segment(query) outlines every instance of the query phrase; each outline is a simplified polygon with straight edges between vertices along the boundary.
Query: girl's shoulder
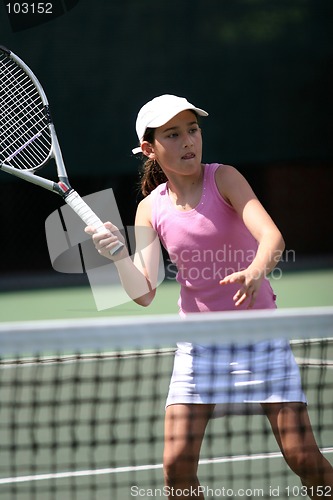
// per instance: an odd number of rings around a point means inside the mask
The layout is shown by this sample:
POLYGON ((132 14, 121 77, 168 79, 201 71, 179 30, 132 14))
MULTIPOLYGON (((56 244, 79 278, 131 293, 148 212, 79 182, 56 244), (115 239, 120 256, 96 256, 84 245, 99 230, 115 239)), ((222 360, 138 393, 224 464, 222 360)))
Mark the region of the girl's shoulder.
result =
POLYGON ((225 180, 231 180, 240 176, 241 175, 239 171, 234 167, 230 165, 224 164, 218 164, 216 169, 215 171, 215 175, 216 179, 225 180))
POLYGON ((233 193, 241 191, 246 190, 250 187, 247 181, 243 175, 234 167, 230 165, 221 164, 215 171, 215 179, 216 185, 222 197, 229 203, 231 202, 230 198, 232 198, 233 193))
POLYGON ((215 163, 205 165, 206 169, 208 169, 209 175, 213 175, 217 184, 227 182, 231 182, 235 180, 239 180, 240 177, 242 177, 239 171, 234 167, 230 165, 226 164, 216 163, 215 163))
POLYGON ((214 164, 213 174, 214 176, 215 185, 219 193, 223 200, 230 204, 230 192, 237 188, 241 175, 239 171, 234 167, 230 165, 222 164, 214 164))
POLYGON ((136 213, 135 225, 142 225, 146 226, 148 225, 152 226, 152 197, 150 193, 149 195, 139 202, 136 213))

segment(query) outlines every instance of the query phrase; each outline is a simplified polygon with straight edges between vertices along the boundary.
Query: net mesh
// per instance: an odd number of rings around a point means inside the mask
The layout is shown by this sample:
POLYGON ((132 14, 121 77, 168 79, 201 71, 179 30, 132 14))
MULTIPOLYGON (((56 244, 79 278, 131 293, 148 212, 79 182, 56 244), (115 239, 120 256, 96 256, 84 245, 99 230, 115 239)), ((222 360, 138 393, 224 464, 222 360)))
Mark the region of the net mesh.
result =
MULTIPOLYGON (((95 499, 166 498, 162 471, 164 408, 174 360, 175 342, 182 340, 215 345, 228 342, 231 351, 239 344, 246 345, 256 332, 256 340, 279 336, 289 340, 300 370, 315 436, 326 457, 331 461, 333 449, 333 308, 313 310, 265 312, 212 314, 181 320, 172 316, 59 322, 40 322, 0 325, 2 359, 0 363, 0 435, 1 449, 0 472, 0 499, 95 499)), ((200 455, 199 476, 206 498, 237 498, 304 497, 299 479, 289 469, 282 458, 266 417, 249 413, 242 415, 229 415, 209 421, 200 455)))

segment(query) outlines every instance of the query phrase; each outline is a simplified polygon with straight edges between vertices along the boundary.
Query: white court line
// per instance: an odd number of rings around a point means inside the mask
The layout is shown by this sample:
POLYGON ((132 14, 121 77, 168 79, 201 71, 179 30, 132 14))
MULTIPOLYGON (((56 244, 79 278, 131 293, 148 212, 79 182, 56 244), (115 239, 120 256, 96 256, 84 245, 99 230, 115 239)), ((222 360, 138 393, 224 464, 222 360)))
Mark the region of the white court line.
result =
MULTIPOLYGON (((152 465, 132 466, 91 470, 72 471, 35 475, 5 478, 0 479, 0 485, 44 480, 55 479, 60 479, 87 476, 92 476, 121 473, 145 471, 149 470, 162 469, 163 465, 159 464, 152 465)), ((271 452, 273 453, 256 454, 248 456, 249 455, 242 455, 230 457, 219 457, 211 459, 203 459, 198 462, 201 465, 236 462, 261 460, 269 458, 271 459, 282 458, 282 454, 279 452, 271 452)), ((321 450, 324 454, 333 453, 333 447, 328 447, 321 450)))
POLYGON ((333 367, 333 360, 325 360, 309 358, 310 359, 304 358, 295 357, 297 364, 302 365, 308 366, 310 368, 320 367, 321 368, 323 367, 328 369, 332 369, 333 367))

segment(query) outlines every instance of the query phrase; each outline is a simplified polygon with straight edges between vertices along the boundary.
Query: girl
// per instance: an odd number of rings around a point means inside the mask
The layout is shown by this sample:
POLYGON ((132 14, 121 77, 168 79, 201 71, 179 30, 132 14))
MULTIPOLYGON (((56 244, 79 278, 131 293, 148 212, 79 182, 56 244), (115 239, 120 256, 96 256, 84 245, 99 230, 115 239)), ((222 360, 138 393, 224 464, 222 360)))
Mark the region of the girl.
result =
MULTIPOLYGON (((196 107, 183 98, 171 95, 162 95, 147 103, 138 114, 136 128, 140 144, 133 152, 143 154, 146 159, 142 181, 142 192, 145 197, 138 207, 135 221, 137 250, 132 262, 125 247, 116 257, 109 254, 118 241, 117 228, 110 223, 105 223, 107 233, 95 233, 92 227, 87 228, 99 253, 114 260, 125 290, 139 304, 145 306, 150 304, 155 295, 158 251, 156 247, 156 233, 178 269, 177 280, 180 284, 179 310, 182 317, 194 312, 223 311, 248 308, 259 309, 276 309, 275 297, 266 276, 274 269, 284 249, 283 239, 278 229, 256 197, 246 180, 235 168, 226 165, 202 163, 202 136, 197 117, 209 115, 203 110, 196 107)), ((230 413, 245 404, 249 407, 256 402, 267 416, 279 446, 290 468, 299 475, 311 499, 319 498, 323 486, 333 486, 333 469, 320 452, 313 435, 301 386, 299 372, 289 346, 283 340, 255 343, 251 350, 251 371, 245 384, 237 384, 231 376, 231 362, 227 360, 223 346, 217 349, 179 342, 166 406, 165 425, 164 473, 170 497, 177 489, 177 498, 189 498, 189 492, 193 491, 193 498, 204 498, 196 475, 201 444, 207 423, 218 407, 230 413), (259 379, 263 372, 263 357, 274 367, 271 384, 259 379), (214 368, 214 379, 205 372, 207 365, 214 368), (244 387, 250 387, 252 392, 244 392, 244 387)), ((233 350, 233 365, 249 361, 243 351, 233 350)), ((241 375, 244 383, 244 370, 241 375)))

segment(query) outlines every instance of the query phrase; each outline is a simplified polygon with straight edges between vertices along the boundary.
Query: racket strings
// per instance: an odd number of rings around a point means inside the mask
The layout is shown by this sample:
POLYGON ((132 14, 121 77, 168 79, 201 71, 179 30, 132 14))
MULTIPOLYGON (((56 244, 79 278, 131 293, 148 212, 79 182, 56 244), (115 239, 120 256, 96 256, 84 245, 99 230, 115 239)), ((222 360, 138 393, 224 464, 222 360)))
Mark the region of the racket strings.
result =
MULTIPOLYGON (((4 159, 8 162, 22 151, 26 161, 29 160, 29 151, 24 149, 39 136, 40 138, 40 129, 45 126, 43 123, 43 116, 41 111, 39 114, 39 118, 36 112, 30 122, 28 127, 26 123, 26 117, 29 112, 31 116, 31 105, 27 107, 27 113, 19 106, 20 102, 14 103, 4 117, 4 127, 3 127, 5 139, 4 144, 2 144, 4 159), (14 115, 12 109, 16 110, 14 115), (39 129, 39 133, 35 131, 39 129)), ((35 156, 37 156, 38 162, 42 161, 44 156, 43 150, 37 142, 35 145, 35 156)), ((21 163, 16 166, 22 166, 21 163)))
MULTIPOLYGON (((4 104, 4 133, 6 137, 7 146, 4 150, 4 154, 11 153, 9 157, 5 157, 7 161, 11 160, 21 152, 25 159, 25 163, 20 162, 18 166, 24 169, 26 161, 30 162, 33 158, 36 163, 36 156, 39 163, 42 162, 45 156, 44 148, 41 148, 38 140, 34 145, 34 157, 28 154, 29 150, 24 149, 38 137, 40 137, 40 131, 47 126, 42 104, 39 95, 34 86, 26 75, 22 71, 23 79, 17 70, 13 78, 10 78, 9 83, 5 88, 7 98, 4 104)), ((47 142, 47 152, 50 146, 50 141, 47 142)))
POLYGON ((5 93, 4 109, 7 109, 7 117, 13 118, 14 110, 17 112, 17 116, 23 116, 26 114, 30 113, 30 118, 33 123, 34 119, 35 112, 39 113, 43 106, 39 95, 35 87, 27 75, 19 67, 13 66, 14 62, 11 67, 7 64, 2 70, 3 74, 2 83, 5 93))
POLYGON ((2 85, 5 91, 5 94, 3 100, 3 119, 7 121, 8 124, 12 124, 16 123, 14 120, 15 115, 17 119, 24 116, 24 113, 30 112, 30 117, 34 118, 31 112, 36 110, 36 100, 38 103, 36 96, 36 90, 29 78, 24 73, 17 71, 11 73, 7 71, 2 80, 2 85), (23 104, 25 108, 23 111, 23 104))
POLYGON ((1 106, 0 123, 1 127, 0 140, 0 161, 15 168, 36 170, 48 161, 51 153, 52 142, 43 102, 36 87, 24 70, 8 57, 3 55, 0 59, 1 99, 1 106))

